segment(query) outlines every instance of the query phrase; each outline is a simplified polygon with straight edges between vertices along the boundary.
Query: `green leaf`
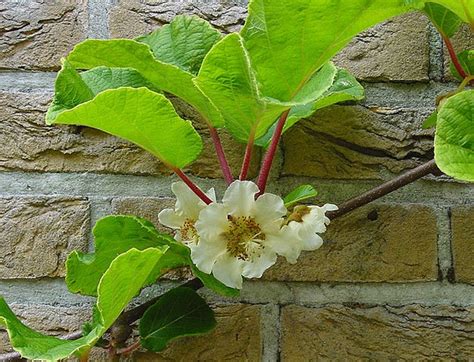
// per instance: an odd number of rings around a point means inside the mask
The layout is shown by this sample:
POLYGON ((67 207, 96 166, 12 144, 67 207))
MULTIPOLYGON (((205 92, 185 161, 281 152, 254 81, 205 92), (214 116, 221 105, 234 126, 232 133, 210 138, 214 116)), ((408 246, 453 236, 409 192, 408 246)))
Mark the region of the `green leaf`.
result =
POLYGON ((427 3, 425 6, 424 11, 436 27, 439 32, 444 36, 449 38, 453 36, 457 31, 461 25, 462 21, 457 15, 448 9, 441 5, 433 3, 427 3))
POLYGON ((423 123, 422 126, 423 129, 428 129, 436 126, 438 114, 435 110, 423 123))
POLYGON ((191 269, 194 275, 200 279, 204 285, 206 287, 221 295, 229 297, 237 297, 240 293, 239 289, 230 288, 219 281, 211 274, 207 274, 201 271, 191 262, 191 269))
MULTIPOLYGON (((466 50, 461 52, 457 55, 460 63, 463 69, 466 73, 468 75, 474 75, 474 50, 466 50)), ((457 70, 451 62, 450 66, 450 70, 452 75, 459 80, 462 81, 463 79, 460 75, 457 70)))
POLYGON ((25 358, 33 360, 41 360, 54 361, 66 358, 73 354, 80 355, 89 350, 110 327, 135 295, 140 291, 146 281, 150 276, 163 253, 160 249, 150 248, 143 251, 132 249, 125 253, 120 255, 112 262, 100 281, 98 289, 98 297, 95 309, 97 314, 92 328, 89 324, 88 330, 92 330, 86 336, 74 341, 63 340, 53 337, 44 335, 33 330, 21 323, 8 306, 2 297, 0 300, 0 324, 6 328, 13 348, 25 358), (140 273, 135 272, 140 269, 140 273))
POLYGON ((325 64, 359 32, 388 18, 408 11, 410 7, 402 0, 353 0, 349 2, 320 0, 311 1, 303 0, 251 0, 249 6, 249 15, 241 33, 252 65, 256 72, 262 95, 283 101, 291 101, 317 70, 325 64))
MULTIPOLYGON (((318 110, 340 102, 360 100, 364 98, 364 89, 355 78, 346 69, 337 69, 337 72, 332 84, 322 95, 314 101, 309 103, 292 107, 282 133, 285 132, 300 120, 310 116, 318 110)), ((267 148, 270 143, 276 124, 276 122, 267 132, 266 134, 255 142, 256 145, 267 148)))
POLYGON ((178 96, 188 103, 195 107, 198 112, 209 122, 216 127, 222 127, 224 122, 219 112, 204 94, 194 85, 193 81, 194 75, 184 70, 173 64, 164 63, 155 58, 148 45, 132 40, 123 39, 101 40, 89 39, 75 46, 73 50, 67 58, 71 65, 78 69, 89 69, 101 66, 124 68, 132 68, 137 71, 157 88, 178 96))
POLYGON ((127 140, 136 144, 154 155, 170 168, 182 168, 196 159, 202 150, 202 142, 200 136, 189 122, 182 119, 177 115, 170 101, 160 94, 153 92, 146 88, 135 88, 125 87, 117 89, 107 90, 99 94, 92 100, 82 104, 70 110, 60 113, 52 123, 80 125, 95 128, 127 140))
POLYGON ((63 60, 63 64, 62 68, 58 74, 55 84, 55 95, 46 115, 46 121, 49 125, 57 118, 58 114, 66 110, 71 109, 80 104, 90 100, 99 93, 105 90, 128 86, 136 88, 141 87, 147 87, 153 90, 159 90, 143 78, 136 70, 129 68, 117 68, 99 67, 79 74, 71 65, 67 60, 63 60))
POLYGON ((213 311, 201 297, 193 290, 189 288, 180 287, 173 289, 166 293, 152 306, 148 309, 140 320, 139 329, 142 346, 151 351, 157 352, 162 351, 171 340, 181 337, 201 335, 209 332, 215 327, 216 323, 213 311))
POLYGON ((423 9, 426 3, 436 3, 445 7, 454 13, 465 22, 471 24, 471 26, 474 26, 473 16, 474 14, 474 0, 405 0, 407 4, 413 8, 423 9))
POLYGON ((257 138, 262 136, 279 115, 288 107, 280 104, 274 104, 260 97, 258 87, 239 34, 233 33, 224 38, 207 54, 195 83, 211 100, 221 112, 224 117, 226 127, 234 137, 245 143, 253 134, 257 138))
POLYGON ((176 243, 172 238, 165 234, 159 233, 151 223, 141 218, 130 216, 114 215, 100 219, 96 224, 93 230, 95 241, 95 252, 90 254, 74 251, 68 256, 66 263, 67 272, 66 279, 67 286, 71 292, 94 296, 97 296, 97 287, 101 278, 112 262, 117 256, 124 253, 133 248, 140 250, 144 250, 151 247, 169 247, 156 266, 157 270, 155 274, 159 276, 168 269, 184 266, 188 265, 188 250, 184 245, 176 243))
POLYGON ((205 56, 216 42, 220 40, 221 36, 220 32, 212 27, 208 22, 195 16, 177 15, 170 24, 165 25, 148 35, 139 38, 136 40, 149 45, 153 53, 157 59, 163 62, 175 65, 187 72, 196 75, 205 56))
POLYGON ((449 98, 438 111, 438 117, 435 138, 435 159, 438 166, 443 172, 457 179, 467 181, 474 182, 474 90, 468 90, 460 93, 449 98))
POLYGON ((305 200, 309 198, 313 198, 314 197, 318 194, 314 187, 310 185, 301 185, 295 189, 287 195, 284 198, 285 207, 289 207, 295 204, 305 200))

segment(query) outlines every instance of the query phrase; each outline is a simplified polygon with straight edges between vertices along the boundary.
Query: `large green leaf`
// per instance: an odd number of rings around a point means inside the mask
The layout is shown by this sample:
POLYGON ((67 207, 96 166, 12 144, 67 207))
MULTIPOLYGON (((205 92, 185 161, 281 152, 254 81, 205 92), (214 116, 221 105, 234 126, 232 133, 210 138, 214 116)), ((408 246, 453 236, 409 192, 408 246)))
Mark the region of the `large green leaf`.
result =
POLYGON ((462 21, 457 15, 448 9, 441 5, 434 3, 427 3, 424 8, 424 11, 436 27, 441 34, 446 37, 452 37, 456 33, 460 26, 462 21))
POLYGON ((465 22, 471 24, 471 26, 474 26, 474 0, 404 0, 408 5, 419 9, 423 9, 426 3, 436 3, 445 7, 454 13, 465 22))
POLYGON ((241 33, 252 64, 256 72, 262 95, 289 102, 311 78, 316 71, 326 63, 357 34, 367 28, 393 16, 404 13, 411 8, 402 0, 311 0, 251 0, 249 6, 249 15, 241 33))
MULTIPOLYGON (((159 233, 151 223, 141 218, 133 216, 113 215, 100 219, 96 224, 93 230, 95 241, 95 253, 86 254, 78 251, 73 251, 69 256, 66 262, 67 271, 66 282, 68 287, 71 292, 94 296, 97 295, 97 287, 101 278, 112 262, 117 256, 124 253, 133 248, 143 250, 152 247, 159 247, 168 246, 169 248, 157 264, 156 277, 169 269, 188 265, 188 251, 185 246, 176 242, 166 234, 159 233)), ((150 282, 155 282, 154 278, 150 282)))
POLYGON ((152 306, 146 311, 140 321, 139 328, 141 340, 141 345, 149 350, 156 352, 162 351, 171 340, 181 337, 199 335, 207 333, 215 327, 216 323, 213 311, 201 297, 193 290, 189 288, 180 287, 173 289, 166 293, 152 306))
POLYGON ((177 15, 170 24, 165 25, 148 35, 139 38, 136 40, 145 43, 149 45, 155 56, 160 61, 178 66, 185 71, 193 74, 197 74, 205 56, 216 42, 221 38, 220 32, 212 27, 208 22, 195 16, 177 15))
POLYGON ((257 83, 240 37, 236 32, 222 39, 208 54, 205 59, 198 76, 195 81, 198 86, 211 100, 223 114, 226 124, 226 128, 239 140, 245 142, 253 135, 257 138, 262 136, 279 115, 288 107, 280 104, 275 104, 261 98, 259 92, 257 83))
POLYGON ((442 106, 438 113, 435 138, 435 159, 438 166, 443 172, 457 179, 474 182, 474 90, 462 92, 449 98, 442 106))
MULTIPOLYGON (((458 56, 459 61, 463 69, 466 73, 468 75, 474 76, 474 50, 466 50, 459 53, 458 56)), ((452 62, 450 65, 450 70, 452 75, 457 78, 457 79, 462 81, 463 79, 453 64, 452 62)))
POLYGON ((196 159, 202 150, 202 140, 191 124, 178 116, 169 100, 162 95, 145 88, 135 88, 125 87, 116 89, 107 90, 98 94, 93 100, 83 103, 72 109, 60 113, 51 123, 80 125, 92 127, 125 139, 134 143, 148 151, 154 155, 169 167, 182 168, 196 159))
POLYGON ((20 353, 22 357, 34 360, 41 360, 54 361, 65 358, 74 354, 80 355, 90 349, 114 322, 131 300, 140 290, 149 278, 165 249, 150 248, 143 251, 132 249, 120 255, 112 262, 100 281, 98 289, 98 299, 95 307, 96 317, 90 332, 85 336, 77 340, 71 341, 62 340, 57 338, 40 334, 21 323, 1 297, 0 299, 0 325, 6 326, 13 348, 20 353), (135 272, 140 269, 140 273, 135 272))
MULTIPOLYGON (((321 96, 314 101, 303 105, 297 105, 291 108, 289 115, 284 127, 283 132, 285 132, 300 120, 310 116, 318 110, 340 102, 360 100, 364 98, 364 89, 356 79, 346 69, 338 69, 332 84, 321 96)), ((257 140, 255 144, 262 147, 268 147, 276 125, 276 122, 267 132, 264 136, 257 140)), ((333 64, 331 62, 320 70, 322 70, 330 64, 333 64)))
POLYGON ((209 122, 217 127, 223 126, 223 121, 222 117, 215 107, 209 100, 194 84, 192 80, 195 76, 173 64, 164 63, 155 58, 150 48, 147 44, 142 43, 132 40, 123 39, 103 40, 95 40, 89 39, 77 45, 66 59, 77 69, 89 69, 101 66, 124 68, 132 68, 137 71, 157 88, 173 94, 181 98, 188 103, 195 107, 198 112, 209 122))
POLYGON ((98 67, 79 74, 71 65, 67 60, 63 60, 63 65, 56 79, 55 86, 55 95, 46 115, 46 122, 51 123, 55 120, 58 114, 66 110, 71 109, 80 104, 90 100, 99 93, 105 90, 128 86, 136 88, 141 87, 147 87, 153 90, 159 90, 142 77, 136 70, 129 68, 120 68, 98 67))

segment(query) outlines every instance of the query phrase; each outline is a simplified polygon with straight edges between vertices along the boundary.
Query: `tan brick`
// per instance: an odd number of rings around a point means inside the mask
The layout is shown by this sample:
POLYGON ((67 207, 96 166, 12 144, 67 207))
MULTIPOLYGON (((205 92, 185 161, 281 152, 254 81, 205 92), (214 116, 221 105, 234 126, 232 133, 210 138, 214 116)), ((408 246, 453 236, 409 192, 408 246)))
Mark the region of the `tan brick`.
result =
POLYGON ((411 305, 401 307, 383 306, 347 306, 335 305, 321 308, 308 308, 296 306, 284 307, 282 313, 282 361, 335 360, 347 361, 378 360, 469 360, 474 354, 474 340, 471 336, 474 330, 474 311, 472 307, 467 308, 443 305, 430 307, 411 305))
POLYGON ((142 1, 136 0, 118 1, 110 12, 109 28, 112 37, 123 37, 130 38, 151 32, 161 25, 168 23, 177 15, 182 14, 190 15, 194 14, 208 21, 217 28, 225 32, 238 31, 245 21, 246 15, 246 4, 237 2, 230 2, 225 0, 211 1, 198 1, 186 0, 182 1, 152 0, 142 1))
MULTIPOLYGON (((474 49, 474 37, 473 33, 470 28, 467 24, 463 24, 458 32, 453 36, 452 41, 456 53, 460 52, 464 50, 474 49)), ((448 52, 445 45, 444 47, 444 55, 445 63, 444 61, 445 69, 445 79, 449 81, 454 81, 455 79, 451 74, 450 68, 451 60, 448 52)))
POLYGON ((15 69, 21 68, 26 69, 41 69, 45 70, 60 69, 60 58, 66 56, 75 44, 86 38, 87 24, 87 1, 56 1, 50 3, 38 0, 29 1, 1 2, 0 7, 0 55, 0 68, 15 69))
POLYGON ((309 120, 303 120, 285 135, 283 140, 284 154, 284 160, 282 170, 283 175, 313 176, 321 178, 338 179, 382 179, 386 170, 396 174, 406 169, 410 169, 433 157, 432 152, 433 142, 431 130, 421 130, 421 124, 427 115, 424 111, 412 109, 394 109, 378 107, 373 107, 368 109, 361 106, 333 106, 316 112, 309 120))
POLYGON ((326 234, 322 235, 326 243, 316 251, 303 253, 297 263, 292 265, 281 259, 275 266, 268 270, 264 277, 270 280, 293 281, 350 282, 406 282, 437 279, 437 236, 436 217, 428 207, 417 205, 386 205, 381 204, 367 206, 333 221, 330 225, 326 234))
POLYGON ((214 309, 216 313, 217 325, 216 329, 208 335, 197 337, 191 337, 182 339, 172 342, 166 350, 159 354, 145 353, 138 353, 134 356, 137 361, 168 361, 172 360, 187 361, 257 361, 261 360, 260 307, 248 305, 234 305, 214 309))
POLYGON ((0 279, 51 277, 64 276, 65 272, 64 262, 69 252, 75 249, 83 250, 87 248, 89 233, 89 202, 79 198, 52 198, 30 197, 2 197, 0 205, 0 228, 2 236, 2 243, 0 243, 0 279))
MULTIPOLYGON (((33 329, 52 336, 60 336, 81 330, 82 324, 90 319, 90 312, 91 308, 78 306, 58 306, 23 304, 13 302, 8 304, 21 321, 33 329)), ((12 351, 6 331, 0 330, 0 353, 3 353, 12 351)))
POLYGON ((375 26, 356 36, 352 42, 335 57, 336 64, 347 69, 358 78, 363 80, 402 81, 428 81, 429 63, 429 48, 427 18, 420 13, 414 13, 397 17, 375 26))
MULTIPOLYGON (((87 127, 63 126, 45 126, 44 116, 51 98, 51 93, 35 92, 0 92, 0 142, 3 146, 0 150, 0 170, 18 170, 48 172, 81 172, 85 171, 130 174, 169 174, 168 170, 151 154, 128 142, 87 127)), ((193 119, 203 135, 204 151, 198 160, 189 166, 188 170, 198 176, 220 178, 222 174, 214 151, 214 147, 202 123, 190 107, 175 101, 181 115, 187 119, 193 119)), ((236 171, 240 169, 241 160, 245 151, 243 145, 238 144, 228 135, 222 132, 222 142, 226 150, 230 166, 236 171)), ((250 171, 254 174, 260 157, 257 151, 250 171)))
POLYGON ((474 227, 474 208, 470 207, 457 207, 452 210, 451 220, 452 234, 452 244, 454 264, 455 276, 456 280, 460 282, 466 282, 474 285, 474 227))

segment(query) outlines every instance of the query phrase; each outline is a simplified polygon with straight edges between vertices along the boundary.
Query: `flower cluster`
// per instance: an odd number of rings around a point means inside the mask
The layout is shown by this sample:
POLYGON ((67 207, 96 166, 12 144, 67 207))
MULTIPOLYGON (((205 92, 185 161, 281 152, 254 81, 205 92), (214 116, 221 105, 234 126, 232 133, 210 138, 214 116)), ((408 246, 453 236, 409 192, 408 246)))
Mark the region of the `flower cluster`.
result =
POLYGON ((201 271, 210 274, 227 286, 240 289, 242 285, 242 276, 248 278, 258 278, 277 261, 277 255, 283 256, 291 263, 295 263, 302 250, 316 250, 324 242, 318 234, 324 232, 329 221, 324 213, 338 209, 335 205, 326 204, 322 207, 314 206, 296 206, 289 215, 282 199, 274 194, 266 193, 256 197, 259 191, 257 185, 249 181, 234 181, 227 189, 221 202, 216 202, 214 190, 209 190, 206 195, 215 202, 207 205, 203 202, 182 182, 173 183, 172 190, 177 199, 175 209, 166 209, 159 213, 159 219, 162 224, 176 230, 175 237, 190 248, 192 261, 201 271))

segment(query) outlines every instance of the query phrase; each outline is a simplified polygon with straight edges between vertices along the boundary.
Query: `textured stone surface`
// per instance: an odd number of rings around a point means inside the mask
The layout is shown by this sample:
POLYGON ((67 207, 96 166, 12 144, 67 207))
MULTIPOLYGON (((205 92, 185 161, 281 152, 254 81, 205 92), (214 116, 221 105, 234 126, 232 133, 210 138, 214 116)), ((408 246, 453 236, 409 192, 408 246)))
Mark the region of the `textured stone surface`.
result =
POLYGON ((335 360, 353 361, 366 360, 469 360, 474 354, 474 311, 472 307, 466 308, 451 306, 424 307, 419 305, 410 305, 401 307, 383 306, 346 306, 337 305, 321 308, 308 308, 296 306, 289 306, 282 309, 282 361, 335 360))
POLYGON ((358 78, 363 80, 392 81, 427 81, 429 69, 429 48, 427 18, 419 13, 414 13, 397 17, 373 27, 357 35, 350 44, 335 57, 336 64, 347 69, 358 78))
POLYGON ((303 120, 285 135, 283 140, 284 154, 284 162, 282 168, 283 175, 313 176, 323 178, 346 179, 372 179, 383 178, 383 171, 387 170, 397 174, 406 169, 412 168, 422 162, 427 161, 433 157, 432 150, 433 145, 432 130, 421 130, 421 124, 429 112, 422 110, 399 108, 395 109, 379 107, 365 108, 361 106, 333 106, 316 112, 309 120, 303 120))
POLYGON ((134 356, 136 361, 252 361, 256 361, 260 360, 261 347, 260 320, 260 307, 248 305, 232 305, 214 309, 216 313, 217 325, 215 330, 208 335, 197 337, 191 337, 182 339, 171 343, 169 347, 163 352, 159 354, 143 353, 138 353, 134 356))
MULTIPOLYGON (((452 41, 454 48, 456 52, 460 52, 464 50, 474 49, 474 37, 473 33, 467 24, 463 24, 458 32, 453 36, 452 41)), ((451 81, 457 81, 451 74, 450 68, 451 59, 450 61, 449 53, 444 45, 444 55, 445 63, 444 61, 445 69, 445 79, 451 81)))
POLYGON ((48 2, 37 0, 0 2, 0 61, 0 68, 13 69, 60 69, 60 58, 65 56, 75 44, 86 38, 87 22, 87 1, 62 1, 48 2))
POLYGON ((351 282, 394 282, 432 280, 437 280, 437 238, 436 217, 430 208, 418 205, 385 205, 379 204, 362 208, 333 221, 329 227, 327 233, 321 236, 327 241, 319 250, 302 254, 297 264, 291 265, 282 259, 264 275, 266 279, 275 280, 296 281, 351 282))
POLYGON ((457 207, 452 210, 451 219, 452 239, 453 261, 454 261, 455 275, 456 280, 460 282, 466 282, 474 285, 474 207, 457 207))
MULTIPOLYGON (((22 322, 34 329, 49 335, 58 336, 63 335, 80 330, 83 323, 90 319, 90 308, 79 306, 61 306, 39 305, 31 305, 16 303, 9 303, 10 307, 22 322)), ((7 333, 0 329, 0 353, 8 352, 12 351, 8 339, 7 333)))
POLYGON ((80 198, 52 198, 30 197, 3 197, 0 201, 0 227, 2 238, 0 245, 0 279, 51 277, 64 276, 65 272, 64 262, 69 252, 75 249, 83 250, 87 248, 89 232, 89 202, 80 198))
MULTIPOLYGON (((154 156, 128 142, 87 127, 63 126, 45 126, 44 115, 51 98, 51 93, 35 92, 0 92, 0 143, 5 146, 0 148, 0 170, 19 170, 49 172, 76 172, 89 171, 105 173, 142 174, 158 174, 169 173, 154 156)), ((190 107, 175 101, 181 115, 187 119, 193 119, 203 135, 204 151, 198 160, 189 166, 188 170, 196 175, 206 177, 221 177, 221 173, 212 142, 195 114, 190 107)), ((222 132, 222 142, 227 152, 229 163, 234 170, 239 170, 244 151, 244 145, 239 145, 228 135, 222 132)), ((254 174, 259 157, 257 152, 251 169, 254 174)))
POLYGON ((170 22, 176 15, 183 14, 190 15, 194 14, 208 21, 214 26, 224 32, 238 31, 245 20, 247 12, 246 9, 246 1, 240 0, 211 0, 213 1, 201 0, 196 1, 188 0, 179 1, 157 0, 148 0, 144 1, 132 0, 118 1, 110 12, 109 30, 112 37, 125 37, 129 38, 138 36, 153 31, 158 27, 170 22))

